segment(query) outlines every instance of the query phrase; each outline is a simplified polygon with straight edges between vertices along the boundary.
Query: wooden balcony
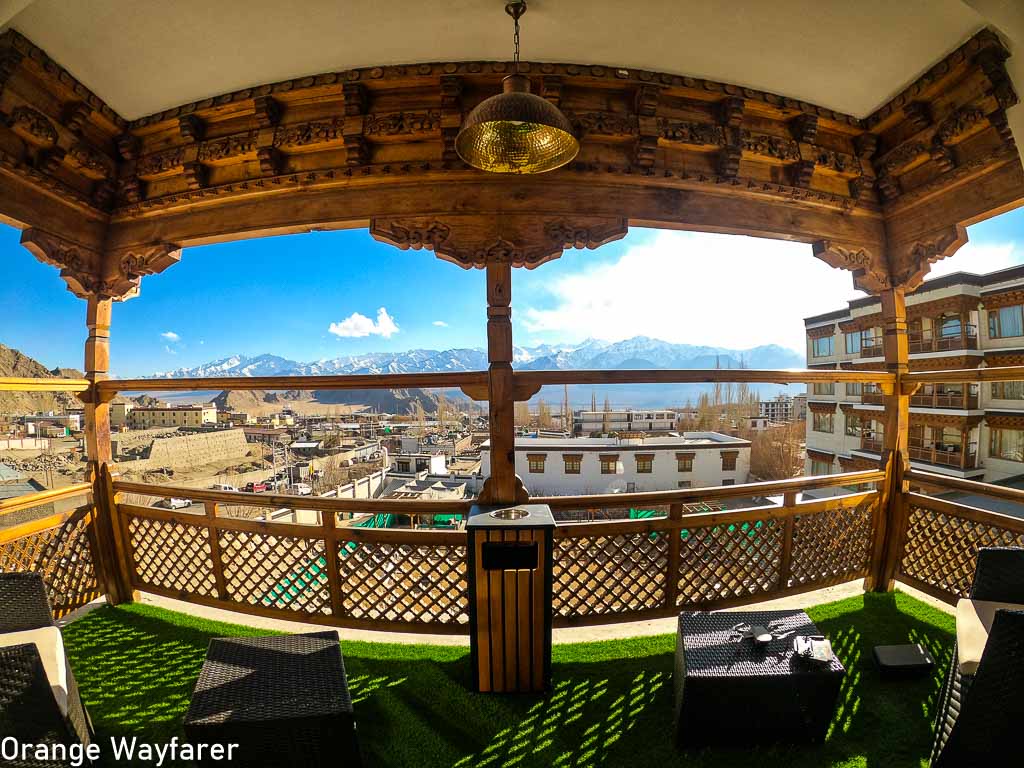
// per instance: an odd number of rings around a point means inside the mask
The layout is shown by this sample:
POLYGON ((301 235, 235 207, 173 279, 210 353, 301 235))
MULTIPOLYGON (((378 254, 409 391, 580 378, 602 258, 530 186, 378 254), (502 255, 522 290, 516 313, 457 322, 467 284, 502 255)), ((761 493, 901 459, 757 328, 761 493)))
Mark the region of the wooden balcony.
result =
POLYGON ((965 453, 961 450, 950 450, 940 449, 935 446, 916 446, 910 445, 909 450, 910 460, 960 469, 975 469, 977 458, 976 452, 965 453))
POLYGON ((873 452, 877 453, 881 453, 883 446, 883 440, 881 437, 873 438, 865 436, 862 436, 861 443, 861 450, 873 452))
POLYGON ((882 392, 878 391, 863 391, 861 397, 861 402, 865 404, 869 404, 884 405, 884 396, 882 392))
POLYGON ((868 341, 863 342, 860 353, 860 358, 869 358, 882 357, 884 356, 883 341, 881 337, 868 341))
POLYGON ((978 346, 977 326, 964 324, 958 334, 946 335, 932 331, 925 331, 917 333, 912 332, 908 333, 909 354, 961 350, 976 350, 978 346))
POLYGON ((918 393, 910 397, 910 407, 941 408, 963 410, 974 410, 979 407, 978 394, 965 391, 961 393, 918 393))

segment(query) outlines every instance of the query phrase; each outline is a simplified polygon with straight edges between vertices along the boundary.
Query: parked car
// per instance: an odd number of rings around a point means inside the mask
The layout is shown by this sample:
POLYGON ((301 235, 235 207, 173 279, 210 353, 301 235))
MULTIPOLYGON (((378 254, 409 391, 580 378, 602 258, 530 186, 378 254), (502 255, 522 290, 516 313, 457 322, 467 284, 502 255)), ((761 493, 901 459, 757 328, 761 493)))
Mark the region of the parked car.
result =
POLYGON ((301 496, 307 496, 312 495, 313 490, 309 484, 303 483, 296 483, 291 486, 292 491, 301 496))
POLYGON ((232 485, 228 484, 215 484, 209 487, 211 490, 220 491, 237 492, 238 488, 232 485))
POLYGON ((278 490, 288 487, 287 481, 282 478, 275 477, 267 480, 265 484, 267 489, 278 490))
POLYGON ((192 502, 190 499, 176 498, 168 498, 156 503, 155 506, 173 510, 185 508, 192 506, 192 502))
POLYGON ((250 482, 245 485, 243 491, 251 493, 259 493, 264 492, 268 489, 266 483, 262 482, 250 482))

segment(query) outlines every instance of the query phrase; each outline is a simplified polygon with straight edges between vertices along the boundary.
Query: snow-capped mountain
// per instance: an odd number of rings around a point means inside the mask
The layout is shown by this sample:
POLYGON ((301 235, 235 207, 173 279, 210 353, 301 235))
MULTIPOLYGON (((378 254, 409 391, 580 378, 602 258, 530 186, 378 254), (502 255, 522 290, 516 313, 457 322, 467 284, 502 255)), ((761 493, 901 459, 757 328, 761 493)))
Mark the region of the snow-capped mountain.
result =
MULTIPOLYGON (((804 364, 803 356, 791 350, 773 345, 761 346, 746 350, 675 344, 647 337, 640 336, 613 343, 590 339, 578 344, 545 344, 534 347, 514 347, 514 365, 520 369, 545 370, 648 368, 737 368, 742 367, 775 368, 799 367, 804 364)), ((235 376, 371 374, 482 370, 487 368, 486 350, 476 348, 456 348, 445 350, 418 349, 399 352, 370 353, 306 362, 300 362, 269 354, 254 356, 235 355, 194 367, 154 374, 158 377, 181 378, 235 376)))

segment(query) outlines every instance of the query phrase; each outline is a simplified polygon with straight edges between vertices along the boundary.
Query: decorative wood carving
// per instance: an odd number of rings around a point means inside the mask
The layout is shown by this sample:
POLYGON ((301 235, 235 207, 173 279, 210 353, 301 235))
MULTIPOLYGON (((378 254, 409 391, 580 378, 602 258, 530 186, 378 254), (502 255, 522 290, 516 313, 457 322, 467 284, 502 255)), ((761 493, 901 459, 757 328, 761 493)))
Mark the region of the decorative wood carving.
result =
POLYGON ((635 158, 636 165, 642 168, 649 169, 653 167, 656 161, 658 141, 661 131, 657 117, 658 105, 661 93, 661 89, 657 86, 645 85, 638 89, 636 99, 637 124, 636 129, 638 138, 636 143, 635 158))
POLYGON ((65 157, 66 161, 84 175, 95 180, 103 180, 111 178, 112 172, 109 159, 97 150, 82 142, 78 142, 68 150, 65 157))
POLYGON ((147 155, 139 159, 136 168, 136 174, 139 178, 147 179, 169 173, 177 172, 181 170, 184 163, 185 153, 183 146, 147 155))
MULTIPOLYGON (((545 75, 540 78, 540 95, 557 107, 560 107, 563 83, 563 78, 555 75, 545 75)), ((449 76, 448 79, 457 81, 461 83, 461 79, 457 77, 453 77, 449 76)))
POLYGON ((816 339, 823 338, 834 335, 836 326, 833 322, 829 324, 815 327, 807 329, 806 333, 809 339, 816 339))
POLYGON ((726 136, 725 129, 720 125, 679 120, 673 120, 666 118, 661 118, 658 122, 659 136, 666 141, 692 145, 715 146, 726 146, 726 136))
POLYGON ((796 161, 802 159, 798 144, 791 140, 752 132, 745 130, 741 134, 742 150, 747 152, 773 158, 782 161, 796 161))
POLYGON ((182 169, 183 175, 190 190, 196 190, 204 188, 208 183, 208 173, 205 166, 198 162, 188 162, 183 164, 182 169))
POLYGON ((916 101, 905 105, 903 109, 903 113, 906 120, 915 132, 923 130, 929 126, 932 121, 930 111, 928 104, 920 101, 916 101))
POLYGON ((863 133, 855 138, 854 145, 857 155, 863 158, 871 158, 877 150, 878 140, 877 135, 869 133, 863 133))
POLYGON ((621 136, 629 137, 638 135, 638 126, 636 116, 621 113, 607 112, 580 112, 566 111, 565 115, 572 125, 577 136, 582 137, 588 135, 621 136))
POLYGON ((63 238, 50 232, 35 228, 23 230, 20 243, 40 261, 58 268, 61 279, 65 281, 69 291, 79 298, 87 298, 97 288, 97 277, 101 264, 101 255, 96 251, 63 238))
POLYGON ((340 143, 343 139, 343 131, 344 121, 338 118, 327 121, 317 121, 280 126, 276 129, 273 142, 274 147, 284 149, 291 149, 313 145, 340 143))
POLYGON ((907 292, 912 291, 921 285, 930 269, 930 265, 953 254, 968 241, 965 228, 959 224, 936 231, 928 236, 906 243, 889 245, 889 269, 892 286, 903 287, 907 292))
POLYGON ((945 144, 955 144, 964 138, 974 134, 977 130, 984 127, 985 121, 985 115, 983 111, 974 107, 965 107, 955 111, 939 125, 936 134, 940 141, 945 144))
POLYGON ((810 160, 801 160, 793 165, 793 184, 799 187, 810 188, 815 168, 815 162, 810 160))
POLYGON ((916 141, 907 144, 903 144, 885 157, 879 168, 884 175, 898 175, 906 171, 911 166, 928 155, 928 149, 924 143, 916 141))
POLYGON ((57 130, 46 116, 39 111, 27 106, 19 106, 12 110, 7 121, 8 126, 16 133, 30 143, 38 147, 50 147, 57 143, 58 137, 57 130))
POLYGON ((795 141, 813 144, 816 140, 818 129, 818 118, 816 115, 802 114, 790 121, 789 126, 795 141))
POLYGON ((193 142, 201 141, 205 135, 205 123, 193 114, 179 116, 178 125, 179 132, 182 138, 188 141, 193 142))
POLYGON ((401 112, 386 114, 370 114, 366 116, 364 123, 364 135, 371 136, 395 136, 438 132, 441 126, 441 114, 437 111, 425 111, 423 112, 401 112))
MULTIPOLYGON (((442 161, 451 163, 459 160, 455 145, 456 139, 461 128, 462 120, 462 79, 455 77, 443 75, 440 79, 441 101, 441 128, 443 148, 442 153, 442 161)), ((549 88, 554 83, 549 83, 549 88)))
POLYGON ((267 95, 256 97, 253 101, 253 109, 257 124, 259 128, 268 128, 277 126, 280 121, 283 110, 279 102, 272 97, 267 95))
POLYGON ((832 241, 818 241, 813 244, 812 250, 814 255, 832 266, 853 272, 854 286, 869 293, 877 293, 890 287, 887 268, 882 255, 874 253, 868 249, 854 244, 848 244, 832 241))
POLYGON ((1018 97, 1006 71, 1005 62, 1010 53, 1000 45, 991 45, 981 50, 975 57, 975 61, 981 68, 991 85, 993 94, 1002 110, 1008 109, 1018 103, 1018 97))
POLYGON ((251 155, 257 147, 258 131, 251 131, 247 133, 236 134, 204 142, 198 148, 197 161, 205 163, 215 163, 219 161, 244 155, 251 155))
POLYGON ((518 215, 480 216, 462 216, 454 215, 436 219, 423 218, 403 219, 375 219, 371 221, 370 233, 376 239, 404 250, 430 249, 440 258, 466 268, 483 268, 489 263, 509 263, 515 267, 533 268, 558 257, 568 248, 593 249, 624 236, 628 226, 623 218, 581 217, 572 220, 518 215))
POLYGON ((272 176, 282 173, 284 166, 283 154, 278 150, 272 147, 260 147, 257 151, 257 156, 262 174, 266 176, 272 176))
POLYGON ((69 131, 78 136, 89 122, 94 111, 92 107, 84 102, 73 102, 65 107, 63 113, 62 121, 69 131))
POLYGON ((133 160, 138 157, 139 143, 138 138, 129 133, 119 135, 114 139, 119 153, 124 160, 133 160))

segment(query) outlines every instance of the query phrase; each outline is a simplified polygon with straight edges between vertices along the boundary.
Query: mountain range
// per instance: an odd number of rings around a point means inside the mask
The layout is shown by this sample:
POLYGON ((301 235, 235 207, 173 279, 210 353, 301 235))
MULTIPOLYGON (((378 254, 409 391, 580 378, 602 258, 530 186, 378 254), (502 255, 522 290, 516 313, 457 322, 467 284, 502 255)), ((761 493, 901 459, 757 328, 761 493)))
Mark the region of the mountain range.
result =
MULTIPOLYGON (((804 367, 804 356, 777 345, 765 345, 743 350, 672 343, 644 336, 638 336, 613 343, 591 339, 576 344, 544 344, 532 347, 515 347, 513 365, 518 370, 631 369, 774 368, 804 367)), ((160 378, 188 378, 358 374, 388 374, 485 370, 488 364, 486 350, 478 348, 456 348, 444 350, 417 349, 399 352, 379 352, 302 362, 271 354, 251 356, 235 355, 192 367, 185 367, 153 375, 160 378)), ((678 385, 626 385, 570 387, 570 400, 574 403, 590 402, 592 392, 602 399, 606 396, 615 404, 648 407, 679 404, 695 399, 709 385, 682 384, 678 385)), ((331 391, 316 394, 322 402, 366 402, 366 393, 331 391)), ((776 385, 760 385, 761 397, 769 397, 784 389, 776 385)), ((538 394, 549 401, 561 401, 562 392, 538 394)), ((420 398, 421 394, 408 390, 407 397, 420 398)))

